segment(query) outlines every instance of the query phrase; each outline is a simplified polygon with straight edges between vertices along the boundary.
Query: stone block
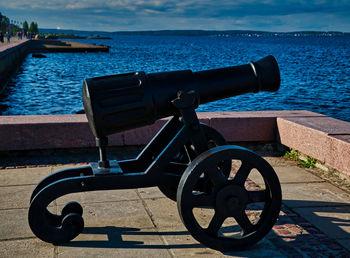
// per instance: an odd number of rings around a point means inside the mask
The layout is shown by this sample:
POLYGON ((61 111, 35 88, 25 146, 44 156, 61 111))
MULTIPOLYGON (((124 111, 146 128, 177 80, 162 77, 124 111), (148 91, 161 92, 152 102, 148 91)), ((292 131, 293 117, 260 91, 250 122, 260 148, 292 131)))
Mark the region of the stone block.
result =
POLYGON ((25 257, 29 258, 33 257, 53 257, 54 253, 54 246, 51 244, 42 241, 38 239, 22 239, 20 240, 0 241, 0 257, 22 258, 25 257))
POLYGON ((308 128, 323 132, 330 135, 335 134, 350 134, 350 123, 348 122, 333 118, 326 116, 323 116, 319 117, 286 117, 282 118, 284 119, 303 126, 308 128))
POLYGON ((236 117, 214 117, 210 119, 210 125, 221 133, 225 137, 228 142, 235 142, 264 141, 274 141, 276 133, 276 127, 275 118, 263 117, 236 117))
MULTIPOLYGON (((80 203, 81 204, 87 204, 107 202, 108 202, 135 201, 140 199, 136 193, 135 189, 131 189, 129 190, 116 190, 85 192, 69 194, 56 199, 57 204, 60 205, 64 205, 68 202, 72 201, 76 201, 80 203)), ((115 205, 119 205, 117 202, 115 205)))
POLYGON ((328 138, 326 133, 294 122, 283 118, 277 118, 277 124, 278 136, 277 140, 282 144, 294 149, 296 149, 307 155, 309 155, 321 161, 321 162, 325 162, 327 156, 330 148, 330 142, 328 138))
POLYGON ((6 186, 23 185, 27 185, 31 184, 35 185, 42 179, 47 176, 51 173, 51 167, 34 167, 36 168, 32 168, 10 169, 4 169, 0 170, 0 186, 6 186))
POLYGON ((107 227, 90 227, 83 231, 84 232, 71 242, 63 246, 58 246, 57 249, 58 257, 80 257, 84 258, 89 257, 93 258, 98 257, 128 257, 132 258, 137 257, 149 258, 158 257, 172 257, 168 249, 157 232, 154 228, 141 229, 132 227, 122 227, 111 226, 107 227))
POLYGON ((335 206, 337 207, 331 206, 333 207, 315 207, 299 208, 295 209, 295 213, 296 212, 307 220, 314 225, 324 233, 331 238, 336 239, 342 239, 342 240, 346 239, 350 242, 350 223, 349 225, 350 217, 350 206, 335 206))
POLYGON ((326 164, 344 173, 348 176, 350 176, 350 135, 332 135, 328 137, 328 138, 330 142, 330 148, 328 152, 328 154, 325 160, 326 164))
POLYGON ((145 145, 149 143, 150 141, 167 121, 166 119, 160 119, 162 120, 157 120, 154 124, 133 129, 124 132, 124 144, 127 145, 145 145))
POLYGON ((283 202, 289 207, 294 208, 314 206, 331 206, 350 205, 350 195, 336 187, 328 183, 298 183, 294 184, 282 184, 282 194, 283 202))
POLYGON ((19 239, 24 238, 34 237, 34 235, 29 227, 28 222, 28 209, 11 209, 9 210, 0 210, 0 243, 2 239, 3 240, 19 239))
POLYGON ((350 176, 350 123, 328 117, 294 118, 277 118, 278 138, 277 140, 281 143, 291 148, 296 149, 303 153, 312 157, 350 176))
POLYGON ((0 187, 0 209, 29 208, 30 202, 30 198, 35 186, 33 185, 29 185, 25 186, 16 186, 4 187, 0 187))
MULTIPOLYGON (((274 169, 279 179, 281 184, 300 183, 325 182, 321 179, 320 178, 308 172, 301 168, 294 166, 293 167, 289 166, 287 167, 274 167, 274 169)), ((249 178, 256 183, 260 185, 264 185, 264 183, 263 179, 260 174, 255 170, 251 170, 253 171, 249 174, 249 178)))

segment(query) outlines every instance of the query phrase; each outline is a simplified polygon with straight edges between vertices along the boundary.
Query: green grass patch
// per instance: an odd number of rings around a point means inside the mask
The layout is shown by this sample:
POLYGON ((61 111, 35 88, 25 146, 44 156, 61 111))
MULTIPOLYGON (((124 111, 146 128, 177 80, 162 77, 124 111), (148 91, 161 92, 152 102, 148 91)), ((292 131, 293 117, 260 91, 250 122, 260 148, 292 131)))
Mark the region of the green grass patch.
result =
POLYGON ((305 168, 314 168, 316 165, 316 160, 313 158, 309 156, 308 155, 306 160, 301 160, 301 166, 305 168))
POLYGON ((287 151, 284 156, 292 160, 297 161, 299 160, 300 152, 299 152, 296 150, 293 150, 289 151, 291 152, 287 151))
POLYGON ((295 150, 290 150, 292 151, 287 151, 284 156, 294 161, 299 161, 301 166, 304 168, 314 168, 316 165, 316 160, 313 158, 309 156, 306 157, 306 159, 302 159, 300 158, 301 154, 299 151, 295 150))

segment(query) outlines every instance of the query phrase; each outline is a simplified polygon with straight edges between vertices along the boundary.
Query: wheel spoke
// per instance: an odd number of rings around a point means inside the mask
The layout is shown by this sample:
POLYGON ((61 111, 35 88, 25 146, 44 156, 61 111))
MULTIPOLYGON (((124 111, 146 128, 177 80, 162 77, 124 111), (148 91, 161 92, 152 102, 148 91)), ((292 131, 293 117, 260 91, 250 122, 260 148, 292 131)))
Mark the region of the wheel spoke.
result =
POLYGON ((246 235, 254 231, 254 227, 252 223, 250 221, 244 210, 242 210, 242 211, 236 214, 234 214, 234 217, 237 223, 238 223, 242 230, 243 235, 246 235))
POLYGON ((239 169, 234 177, 232 181, 232 183, 242 186, 244 186, 244 184, 252 168, 248 163, 244 162, 239 169))
POLYGON ((266 190, 262 190, 260 191, 248 191, 248 194, 249 198, 248 203, 263 202, 267 202, 265 201, 269 200, 268 193, 266 190))
POLYGON ((187 143, 184 148, 186 153, 186 155, 188 159, 189 163, 193 160, 198 156, 198 152, 197 154, 193 148, 192 149, 192 145, 191 143, 187 143))
POLYGON ((219 215, 216 211, 212 219, 209 224, 208 228, 206 230, 208 234, 216 236, 218 235, 218 232, 222 225, 225 219, 226 218, 220 215, 219 215))
POLYGON ((211 206, 211 208, 214 204, 214 199, 212 194, 193 194, 192 197, 192 203, 193 207, 202 207, 207 206, 205 207, 211 206))
POLYGON ((227 182, 227 179, 220 169, 217 166, 217 164, 213 164, 208 167, 208 171, 206 173, 210 179, 213 184, 217 187, 219 187, 223 185, 227 182))

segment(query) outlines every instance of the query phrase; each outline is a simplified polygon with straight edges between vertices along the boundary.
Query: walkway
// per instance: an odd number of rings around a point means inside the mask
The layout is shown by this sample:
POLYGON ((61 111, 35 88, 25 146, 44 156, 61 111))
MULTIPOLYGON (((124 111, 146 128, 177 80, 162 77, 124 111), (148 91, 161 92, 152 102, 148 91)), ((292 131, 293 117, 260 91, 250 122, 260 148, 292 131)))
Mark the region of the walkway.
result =
POLYGON ((24 39, 20 40, 16 37, 12 37, 14 38, 11 38, 10 43, 7 43, 7 39, 5 37, 4 39, 4 43, 1 43, 0 41, 0 52, 4 51, 8 49, 18 45, 26 41, 28 41, 28 39, 24 39))
MULTIPOLYGON (((67 201, 75 200, 81 203, 84 209, 85 228, 82 234, 70 243, 65 245, 55 246, 41 241, 34 236, 28 226, 27 215, 30 195, 36 183, 48 174, 63 168, 71 167, 76 165, 29 167, 19 167, 0 169, 0 257, 147 257, 350 257, 350 195, 306 170, 297 166, 294 162, 282 158, 268 157, 267 159, 279 175, 283 191, 283 207, 278 221, 271 232, 261 241, 249 250, 224 254, 204 247, 193 239, 182 224, 178 214, 176 203, 164 197, 157 188, 152 188, 84 193, 61 197, 53 203, 52 210, 60 210, 67 201)), ((257 184, 261 183, 260 178, 250 178, 257 184)))

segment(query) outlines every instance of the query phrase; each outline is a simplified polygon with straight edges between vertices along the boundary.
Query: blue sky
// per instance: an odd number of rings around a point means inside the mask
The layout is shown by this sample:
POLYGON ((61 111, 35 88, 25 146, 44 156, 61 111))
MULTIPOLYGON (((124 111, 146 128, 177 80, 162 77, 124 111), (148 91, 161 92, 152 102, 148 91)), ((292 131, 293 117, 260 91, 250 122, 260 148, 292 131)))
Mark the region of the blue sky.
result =
POLYGON ((350 32, 350 0, 287 0, 283 1, 271 0, 186 0, 179 1, 169 0, 152 0, 148 1, 138 0, 20 0, 0 0, 0 12, 12 19, 22 21, 37 21, 40 28, 54 28, 88 30, 118 31, 123 30, 148 30, 171 29, 193 29, 224 30, 245 29, 283 32, 301 30, 317 30, 328 31, 332 30, 350 32))

